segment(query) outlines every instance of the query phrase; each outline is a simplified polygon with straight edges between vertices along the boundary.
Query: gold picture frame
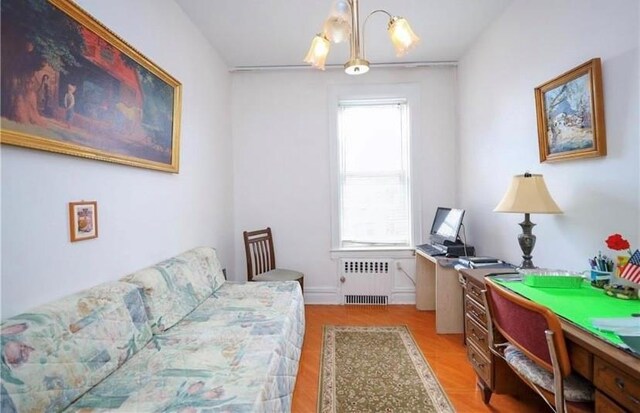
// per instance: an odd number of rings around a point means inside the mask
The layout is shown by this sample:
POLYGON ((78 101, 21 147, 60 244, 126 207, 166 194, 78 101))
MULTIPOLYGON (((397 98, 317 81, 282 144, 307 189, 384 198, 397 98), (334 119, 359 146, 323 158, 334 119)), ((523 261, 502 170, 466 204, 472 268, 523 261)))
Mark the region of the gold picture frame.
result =
POLYGON ((591 157, 606 156, 606 138, 601 63, 600 58, 594 58, 575 68, 536 88, 535 93, 540 162, 550 162, 591 157))
POLYGON ((159 67, 70 0, 49 0, 43 4, 43 0, 26 0, 3 3, 2 65, 0 74, 2 78, 0 143, 174 173, 179 173, 181 83, 159 67))
POLYGON ((97 238, 98 236, 98 214, 97 201, 81 201, 77 202, 69 202, 70 241, 73 242, 97 238))

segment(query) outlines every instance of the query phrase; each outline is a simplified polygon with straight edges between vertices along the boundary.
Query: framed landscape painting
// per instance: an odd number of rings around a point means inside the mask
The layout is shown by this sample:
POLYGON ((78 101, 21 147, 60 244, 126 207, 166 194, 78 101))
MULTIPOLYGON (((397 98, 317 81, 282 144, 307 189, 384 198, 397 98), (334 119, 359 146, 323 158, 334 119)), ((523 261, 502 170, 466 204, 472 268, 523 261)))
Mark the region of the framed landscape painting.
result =
POLYGON ((1 124, 0 139, 3 144, 7 144, 152 169, 177 173, 179 168, 181 84, 69 0, 2 0, 1 6, 1 124))
POLYGON ((606 155, 606 138, 602 84, 601 65, 600 58, 591 60, 536 88, 535 93, 538 129, 540 162, 546 162, 571 159, 602 156, 606 155))

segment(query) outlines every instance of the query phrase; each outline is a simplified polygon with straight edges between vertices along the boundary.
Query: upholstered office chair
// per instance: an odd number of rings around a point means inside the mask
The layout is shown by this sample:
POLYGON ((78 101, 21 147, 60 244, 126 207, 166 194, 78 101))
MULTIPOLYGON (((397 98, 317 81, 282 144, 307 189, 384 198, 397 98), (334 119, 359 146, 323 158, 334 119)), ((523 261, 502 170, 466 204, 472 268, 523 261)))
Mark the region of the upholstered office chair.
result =
POLYGON ((571 372, 571 366, 562 329, 558 316, 548 308, 508 291, 487 278, 485 295, 486 307, 489 313, 489 336, 491 351, 503 358, 516 374, 545 399, 551 408, 558 413, 571 412, 593 411, 594 389, 590 382, 571 372), (499 334, 495 334, 495 328, 499 334))
POLYGON ((286 269, 280 269, 276 268, 275 254, 271 229, 269 227, 265 229, 253 231, 243 231, 247 264, 247 275, 249 281, 298 281, 303 290, 303 282, 304 274, 300 272, 286 269))

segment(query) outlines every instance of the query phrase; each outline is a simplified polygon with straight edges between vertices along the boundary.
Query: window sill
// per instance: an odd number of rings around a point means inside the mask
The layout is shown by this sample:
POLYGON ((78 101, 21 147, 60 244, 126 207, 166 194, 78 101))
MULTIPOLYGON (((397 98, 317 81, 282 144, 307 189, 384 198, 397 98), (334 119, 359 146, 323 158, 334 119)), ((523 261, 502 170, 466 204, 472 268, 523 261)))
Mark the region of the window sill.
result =
POLYGON ((399 247, 395 248, 388 247, 384 248, 355 248, 333 249, 330 252, 331 259, 350 258, 413 258, 415 255, 415 248, 411 247, 399 247))

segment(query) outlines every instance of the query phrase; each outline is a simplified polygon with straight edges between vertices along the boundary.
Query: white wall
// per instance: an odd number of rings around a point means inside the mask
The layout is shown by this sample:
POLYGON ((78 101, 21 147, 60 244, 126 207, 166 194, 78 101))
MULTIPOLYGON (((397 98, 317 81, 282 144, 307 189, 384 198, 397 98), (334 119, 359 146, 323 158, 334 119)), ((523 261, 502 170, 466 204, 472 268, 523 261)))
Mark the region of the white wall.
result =
MULTIPOLYGON (((234 73, 232 77, 232 127, 234 151, 234 180, 236 279, 247 279, 242 231, 272 226, 278 266, 303 271, 305 275, 305 296, 308 302, 331 302, 335 300, 337 281, 336 272, 337 266, 330 256, 331 243, 330 140, 328 102, 328 90, 339 85, 365 85, 369 84, 414 83, 419 90, 421 111, 418 115, 420 136, 414 137, 413 148, 419 161, 417 178, 421 178, 419 196, 422 204, 423 226, 430 226, 437 205, 453 205, 455 201, 455 67, 433 67, 397 70, 374 68, 365 76, 351 77, 340 71, 301 71, 234 73)), ((404 277, 398 275, 395 286, 402 288, 412 285, 404 277)), ((408 259, 407 270, 412 271, 412 265, 408 259)))
POLYGON ((499 256, 518 263, 522 260, 516 239, 522 214, 499 214, 491 212, 506 190, 512 175, 529 171, 543 174, 552 195, 565 213, 557 216, 532 215, 538 242, 533 253, 535 263, 540 266, 581 270, 588 268, 586 260, 600 250, 607 251, 603 241, 609 233, 619 232, 629 239, 636 248, 640 247, 640 158, 639 119, 638 0, 541 0, 535 1, 515 0, 478 40, 459 63, 459 82, 460 202, 469 211, 465 219, 469 237, 481 253, 499 256), (599 158, 539 164, 536 121, 533 91, 535 87, 594 57, 602 58, 608 156, 599 158))
POLYGON ((183 83, 181 154, 180 171, 177 175, 2 145, 2 314, 4 318, 65 295, 126 274, 199 245, 209 245, 217 248, 224 266, 232 269, 233 263, 231 150, 229 100, 230 77, 223 63, 201 34, 172 0, 109 1, 81 0, 79 4, 116 33, 183 83), (99 201, 99 238, 71 244, 68 240, 67 202, 85 199, 99 201))

